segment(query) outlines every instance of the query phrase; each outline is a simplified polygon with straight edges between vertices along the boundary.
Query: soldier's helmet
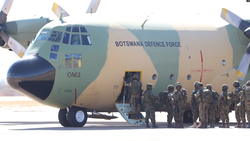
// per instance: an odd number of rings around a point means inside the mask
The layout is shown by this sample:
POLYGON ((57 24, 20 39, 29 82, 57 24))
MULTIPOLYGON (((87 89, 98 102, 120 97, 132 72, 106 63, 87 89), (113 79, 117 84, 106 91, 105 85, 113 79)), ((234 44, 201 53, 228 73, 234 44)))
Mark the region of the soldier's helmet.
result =
POLYGON ((207 84, 206 87, 207 89, 212 88, 212 85, 211 84, 207 84))
POLYGON ((246 83, 247 86, 250 86, 250 81, 249 79, 246 83))
POLYGON ((169 90, 174 89, 174 86, 172 85, 168 85, 167 89, 169 90))
POLYGON ((246 86, 246 84, 245 84, 242 86, 243 90, 246 86))
POLYGON ((179 84, 181 85, 181 83, 180 82, 176 82, 175 85, 175 86, 179 84))
POLYGON ((228 85, 227 84, 223 84, 222 87, 222 89, 227 90, 228 89, 228 85))
POLYGON ((239 80, 238 82, 237 80, 233 82, 233 86, 235 87, 238 83, 239 86, 239 80))
POLYGON ((138 79, 139 78, 137 74, 134 74, 133 77, 134 79, 138 79))
POLYGON ((146 88, 153 87, 153 84, 149 83, 145 86, 148 87, 146 88))
POLYGON ((200 81, 195 81, 194 86, 195 88, 199 82, 200 81))
POLYGON ((178 87, 182 88, 182 86, 180 82, 176 82, 175 84, 176 90, 177 88, 178 87))

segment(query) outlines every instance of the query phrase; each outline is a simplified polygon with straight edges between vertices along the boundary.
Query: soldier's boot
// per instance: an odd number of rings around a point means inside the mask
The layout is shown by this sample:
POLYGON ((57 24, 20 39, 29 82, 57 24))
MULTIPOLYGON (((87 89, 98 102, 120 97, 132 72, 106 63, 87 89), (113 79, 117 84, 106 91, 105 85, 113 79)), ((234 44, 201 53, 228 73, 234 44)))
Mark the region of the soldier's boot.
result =
POLYGON ((197 125, 195 121, 192 126, 189 127, 191 128, 197 128, 197 125))
POLYGON ((172 122, 168 122, 168 125, 166 125, 170 128, 173 127, 171 123, 172 122))
POLYGON ((201 123, 203 122, 199 121, 199 125, 196 127, 199 127, 203 124, 201 123))
POLYGON ((243 122, 242 124, 242 128, 246 128, 246 122, 243 122))
POLYGON ((210 128, 214 128, 214 123, 210 123, 210 128))
POLYGON ((137 119, 141 119, 141 114, 139 114, 141 113, 137 114, 137 119))
POLYGON ((222 125, 218 127, 221 128, 225 128, 225 121, 222 121, 222 125))
POLYGON ((207 128, 208 126, 208 122, 205 122, 205 124, 204 128, 207 128))
POLYGON ((179 123, 177 122, 175 122, 175 128, 179 128, 179 123))
POLYGON ((248 122, 248 124, 247 128, 250 128, 250 122, 248 122))
POLYGON ((241 128, 241 122, 237 122, 237 125, 233 127, 236 128, 241 128))
POLYGON ((197 128, 201 128, 203 125, 202 126, 203 122, 199 122, 199 124, 197 128))
POLYGON ((146 128, 150 128, 149 123, 146 123, 146 128))
POLYGON ((226 128, 230 128, 229 123, 228 121, 226 127, 226 128))
POLYGON ((152 128, 158 128, 158 127, 154 122, 152 128))
POLYGON ((198 128, 205 128, 205 122, 201 122, 201 126, 198 126, 198 128))
POLYGON ((181 122, 179 127, 181 128, 184 128, 183 122, 182 124, 181 122))

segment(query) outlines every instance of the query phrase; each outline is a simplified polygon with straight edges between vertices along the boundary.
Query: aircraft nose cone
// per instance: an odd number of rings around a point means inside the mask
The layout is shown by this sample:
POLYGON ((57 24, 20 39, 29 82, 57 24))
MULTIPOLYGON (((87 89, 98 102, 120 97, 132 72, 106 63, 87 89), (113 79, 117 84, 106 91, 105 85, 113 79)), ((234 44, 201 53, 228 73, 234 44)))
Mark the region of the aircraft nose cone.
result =
POLYGON ((7 75, 7 81, 10 87, 24 94, 29 97, 38 101, 42 101, 46 99, 50 94, 54 84, 55 76, 55 68, 46 60, 39 56, 38 56, 33 55, 22 58, 22 59, 15 62, 9 69, 7 75))

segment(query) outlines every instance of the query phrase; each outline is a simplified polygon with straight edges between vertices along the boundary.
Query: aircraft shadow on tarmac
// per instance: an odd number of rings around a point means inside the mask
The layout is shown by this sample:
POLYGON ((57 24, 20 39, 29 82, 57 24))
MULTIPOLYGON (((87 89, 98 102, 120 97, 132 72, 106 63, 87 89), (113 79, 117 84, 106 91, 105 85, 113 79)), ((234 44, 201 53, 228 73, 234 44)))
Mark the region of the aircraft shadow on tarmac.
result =
MULTIPOLYGON (((122 130, 131 129, 129 130, 138 129, 148 129, 144 127, 146 126, 145 125, 137 126, 133 126, 129 124, 126 122, 89 122, 83 127, 60 127, 62 126, 58 127, 59 124, 60 126, 59 122, 50 121, 42 122, 29 122, 21 121, 19 122, 0 122, 0 125, 11 125, 15 126, 19 125, 24 126, 24 128, 22 129, 9 129, 12 130, 59 130, 57 131, 62 130, 122 130), (36 124, 40 126, 40 125, 44 124, 45 126, 43 127, 33 128, 29 128, 31 127, 26 128, 25 129, 25 125, 29 126, 30 125, 36 125, 36 124), (53 124, 56 126, 54 127, 46 127, 46 124, 48 125, 48 124, 52 125, 53 124)), ((158 122, 157 125, 161 128, 172 129, 176 129, 174 128, 167 128, 167 123, 165 122, 158 122)), ((191 123, 186 123, 184 124, 185 128, 183 129, 190 129, 189 126, 191 126, 191 123)), ((233 129, 236 124, 235 122, 231 122, 230 125, 231 129, 233 129)), ((216 123, 214 128, 218 128, 221 123, 216 123)), ((174 125, 174 122, 171 123, 174 125)), ((176 128, 179 129, 181 128, 176 128)), ((151 127, 151 124, 150 125, 151 127)))

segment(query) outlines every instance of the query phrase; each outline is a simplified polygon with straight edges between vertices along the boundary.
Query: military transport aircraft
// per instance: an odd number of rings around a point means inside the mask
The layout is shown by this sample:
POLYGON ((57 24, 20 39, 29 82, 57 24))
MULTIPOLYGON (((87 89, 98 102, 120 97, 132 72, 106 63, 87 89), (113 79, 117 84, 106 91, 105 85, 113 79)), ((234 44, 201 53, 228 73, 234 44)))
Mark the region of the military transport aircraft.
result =
MULTIPOLYGON (((166 89, 167 85, 180 82, 190 95, 195 81, 200 81, 205 85, 209 83, 212 84, 214 89, 220 92, 222 84, 227 83, 231 83, 239 78, 241 83, 245 83, 245 81, 250 79, 248 72, 249 60, 249 31, 250 24, 228 10, 224 9, 222 11, 221 17, 231 23, 226 25, 221 18, 196 16, 192 19, 188 18, 183 18, 179 19, 170 15, 159 16, 146 17, 133 15, 128 17, 105 17, 104 15, 92 14, 83 15, 82 18, 69 16, 64 18, 66 11, 56 4, 53 7, 53 11, 58 14, 60 18, 45 25, 38 33, 36 37, 30 44, 22 59, 18 60, 9 68, 7 76, 7 82, 12 88, 37 101, 43 104, 59 108, 59 120, 62 126, 67 127, 81 127, 85 125, 88 117, 96 118, 111 119, 116 117, 97 113, 100 112, 120 112, 124 119, 131 124, 136 125, 145 123, 144 119, 131 119, 130 114, 131 109, 129 104, 124 100, 123 91, 123 77, 127 77, 128 72, 138 73, 145 91, 147 83, 152 83, 154 87, 153 91, 156 96, 162 91, 166 89), (93 112, 89 116, 87 112, 93 112)), ((158 102, 155 107, 157 111, 163 111, 167 108, 158 102)), ((190 110, 188 102, 184 119, 190 118, 190 110)), ((23 47, 19 44, 15 44, 9 47, 21 50, 23 47)), ((8 38, 5 33, 0 35, 6 42, 8 38)), ((144 111, 144 106, 142 102, 140 110, 144 111)), ((93 2, 97 2, 99 6, 99 0, 93 2)))

